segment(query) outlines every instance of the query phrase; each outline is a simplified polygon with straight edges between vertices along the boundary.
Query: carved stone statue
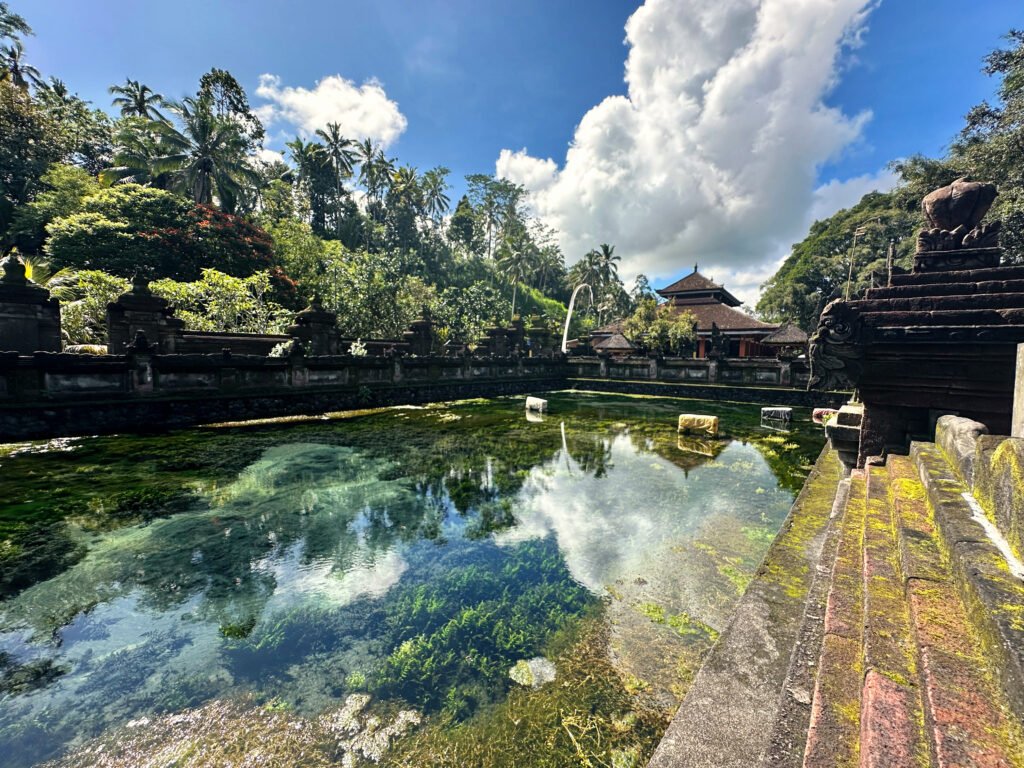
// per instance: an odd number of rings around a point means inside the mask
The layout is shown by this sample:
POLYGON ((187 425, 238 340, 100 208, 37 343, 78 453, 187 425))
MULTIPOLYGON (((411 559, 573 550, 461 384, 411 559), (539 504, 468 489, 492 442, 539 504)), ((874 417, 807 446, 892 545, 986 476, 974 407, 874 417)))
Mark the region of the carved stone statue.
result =
POLYGON ((859 312, 848 302, 837 299, 828 304, 822 313, 817 327, 809 342, 809 356, 811 371, 808 389, 832 391, 855 389, 863 369, 859 335, 861 322, 859 312))
POLYGON ((931 192, 922 201, 922 209, 930 227, 918 233, 915 271, 970 269, 998 266, 1000 258, 999 245, 1000 222, 981 223, 998 194, 994 184, 970 181, 963 177, 946 186, 931 192))
POLYGON ((949 231, 964 227, 966 232, 978 226, 991 207, 998 193, 995 184, 969 181, 962 177, 948 185, 932 192, 923 198, 922 206, 925 216, 931 227, 949 231))

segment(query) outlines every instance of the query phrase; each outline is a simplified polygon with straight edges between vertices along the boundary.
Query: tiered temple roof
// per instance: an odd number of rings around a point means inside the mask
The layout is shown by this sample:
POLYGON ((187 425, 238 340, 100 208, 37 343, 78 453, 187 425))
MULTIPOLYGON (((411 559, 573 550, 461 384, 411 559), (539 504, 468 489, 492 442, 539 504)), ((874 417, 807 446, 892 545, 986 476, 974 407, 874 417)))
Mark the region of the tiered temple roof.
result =
POLYGON ((760 336, 776 331, 778 326, 760 321, 735 308, 742 305, 741 301, 722 286, 700 274, 695 264, 694 271, 665 288, 657 290, 658 294, 667 300, 667 306, 673 309, 684 310, 693 314, 697 322, 697 333, 710 333, 714 324, 723 332, 749 332, 760 336))

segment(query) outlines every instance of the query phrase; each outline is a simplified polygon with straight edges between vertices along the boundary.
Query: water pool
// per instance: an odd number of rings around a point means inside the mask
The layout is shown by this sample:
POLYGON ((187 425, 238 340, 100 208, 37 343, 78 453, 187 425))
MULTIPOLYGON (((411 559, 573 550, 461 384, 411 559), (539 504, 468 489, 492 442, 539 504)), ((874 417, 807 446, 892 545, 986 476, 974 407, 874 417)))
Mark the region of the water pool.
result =
POLYGON ((3 448, 4 501, 0 517, 0 743, 5 765, 277 765, 642 766, 774 536, 823 440, 803 411, 789 433, 761 427, 757 406, 571 393, 551 395, 549 415, 527 417, 520 398, 399 408, 321 420, 187 430, 159 436, 74 439, 3 448), (683 410, 719 414, 727 439, 678 438, 674 418, 683 410))

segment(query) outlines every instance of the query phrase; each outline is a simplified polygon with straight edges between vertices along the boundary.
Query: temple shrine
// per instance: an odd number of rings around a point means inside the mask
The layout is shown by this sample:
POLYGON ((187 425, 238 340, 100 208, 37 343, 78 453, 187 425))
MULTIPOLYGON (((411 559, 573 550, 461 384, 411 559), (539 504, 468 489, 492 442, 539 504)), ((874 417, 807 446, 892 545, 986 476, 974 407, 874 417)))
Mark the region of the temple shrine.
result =
MULTIPOLYGON (((663 311, 690 312, 696 320, 697 341, 696 358, 708 357, 712 349, 716 334, 720 335, 721 356, 735 358, 758 357, 774 357, 777 351, 775 346, 765 343, 766 339, 781 330, 778 325, 762 322, 738 309, 743 303, 726 289, 701 274, 695 264, 693 272, 668 286, 656 291, 666 302, 663 311)), ((805 333, 801 342, 807 342, 805 333)))

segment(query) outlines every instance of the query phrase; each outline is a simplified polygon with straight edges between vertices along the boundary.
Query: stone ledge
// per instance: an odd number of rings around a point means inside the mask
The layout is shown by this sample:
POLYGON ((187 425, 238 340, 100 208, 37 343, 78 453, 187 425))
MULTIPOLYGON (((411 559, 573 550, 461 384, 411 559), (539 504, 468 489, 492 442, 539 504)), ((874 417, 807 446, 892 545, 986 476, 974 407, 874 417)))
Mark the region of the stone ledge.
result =
POLYGON ((982 638, 986 654, 1011 707, 1018 718, 1024 721, 1024 581, 1012 575, 1005 559, 976 520, 968 503, 961 495, 965 490, 934 444, 912 443, 911 455, 917 467, 934 515, 941 545, 950 562, 955 586, 982 638))
POLYGON ((969 487, 973 487, 976 450, 976 442, 979 436, 988 434, 988 428, 983 424, 973 420, 952 415, 940 416, 937 422, 935 442, 944 454, 947 460, 959 476, 960 480, 969 487))

